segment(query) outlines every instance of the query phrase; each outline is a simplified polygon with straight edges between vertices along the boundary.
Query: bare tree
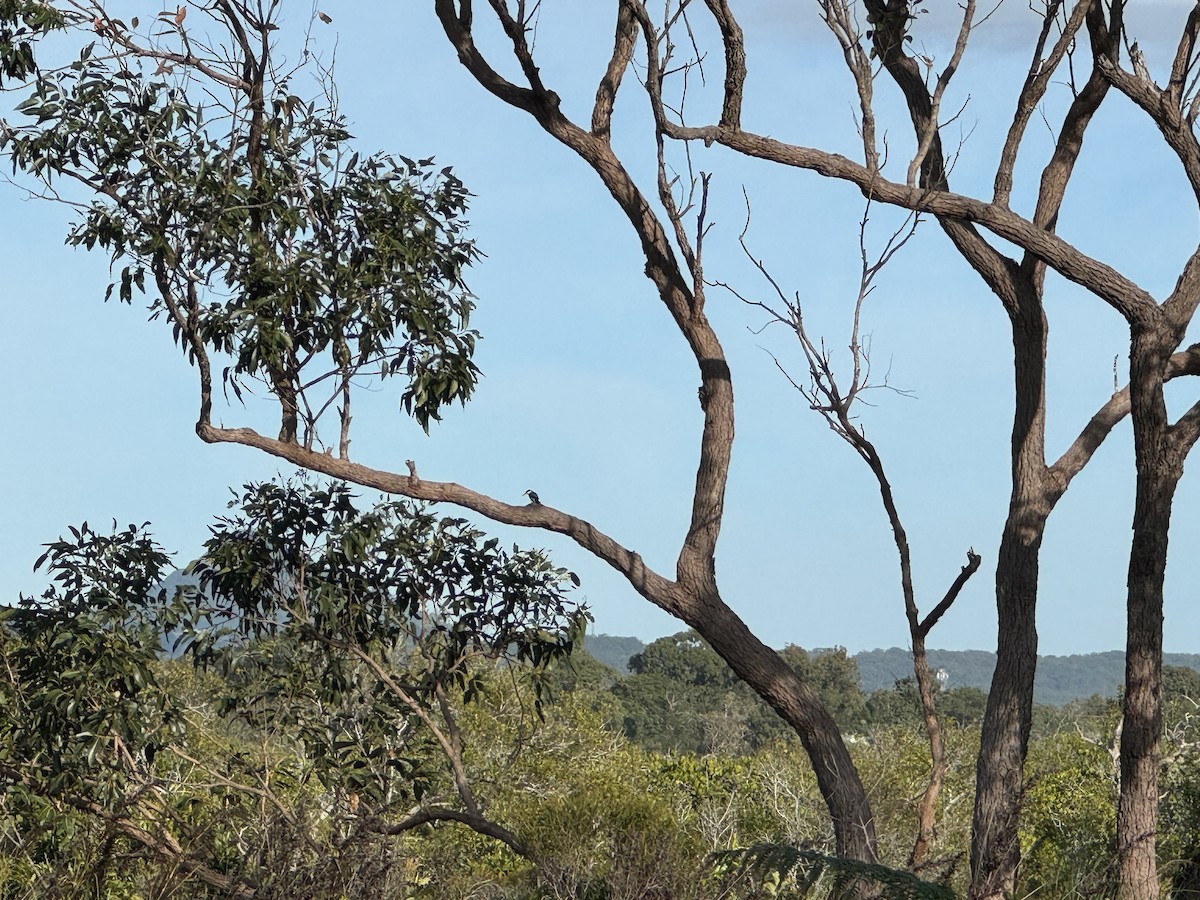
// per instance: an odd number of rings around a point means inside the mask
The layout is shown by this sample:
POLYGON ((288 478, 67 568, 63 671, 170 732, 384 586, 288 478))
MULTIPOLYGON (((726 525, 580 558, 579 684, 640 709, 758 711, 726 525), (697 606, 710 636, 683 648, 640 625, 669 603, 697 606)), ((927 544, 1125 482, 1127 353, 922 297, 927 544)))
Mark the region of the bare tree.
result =
POLYGON ((771 302, 750 299, 734 288, 723 285, 742 300, 766 312, 769 324, 781 324, 794 333, 808 369, 808 382, 797 381, 776 358, 776 364, 809 405, 866 464, 877 483, 898 555, 901 593, 909 632, 914 674, 929 746, 931 766, 929 779, 917 806, 917 834, 907 864, 917 872, 927 866, 929 849, 934 840, 937 804, 946 773, 945 747, 936 707, 936 678, 929 665, 926 651, 929 632, 951 607, 966 583, 981 565, 981 557, 969 548, 966 563, 939 603, 922 618, 915 595, 910 544, 882 458, 858 419, 856 407, 866 391, 889 386, 871 381, 871 359, 863 340, 862 317, 864 304, 873 291, 877 276, 916 232, 921 217, 913 212, 887 240, 883 249, 873 261, 868 254, 866 236, 871 205, 869 200, 858 230, 861 267, 858 291, 854 301, 849 346, 850 374, 848 383, 841 387, 827 342, 813 340, 805 324, 798 293, 790 300, 762 261, 753 257, 745 240, 750 217, 740 239, 743 250, 769 284, 776 298, 771 302))
MULTIPOLYGON (((975 3, 966 2, 952 56, 931 86, 925 76, 933 63, 910 52, 907 39, 920 4, 863 0, 869 29, 859 30, 852 4, 838 0, 820 3, 824 17, 840 44, 859 93, 864 163, 749 132, 740 125, 746 70, 744 40, 726 3, 705 3, 721 34, 726 65, 724 105, 717 124, 698 126, 676 122, 662 98, 666 69, 648 65, 647 87, 661 132, 679 141, 700 141, 852 183, 872 200, 934 215, 956 248, 1002 302, 1013 325, 1016 411, 1013 434, 1013 495, 997 562, 998 662, 987 710, 979 765, 972 856, 974 897, 1000 897, 1013 891, 1019 854, 1017 831, 1023 763, 1028 742, 1037 644, 1035 622, 1038 558, 1047 518, 1073 478, 1126 409, 1133 409, 1138 488, 1129 582, 1129 644, 1119 834, 1123 896, 1149 897, 1157 894, 1154 854, 1162 592, 1170 505, 1183 457, 1197 438, 1197 406, 1172 426, 1167 421, 1161 386, 1170 375, 1195 366, 1196 347, 1175 355, 1197 304, 1197 254, 1189 260, 1174 291, 1161 305, 1134 282, 1055 235, 1055 227, 1087 126, 1113 86, 1140 106, 1160 129, 1195 189, 1197 142, 1193 132, 1196 13, 1185 24, 1166 90, 1153 85, 1134 46, 1129 49, 1134 73, 1121 69, 1124 2, 1049 2, 996 175, 994 196, 981 200, 952 193, 940 133, 939 109, 947 86, 957 72, 975 23, 975 3), (1047 266, 1085 288, 1118 311, 1129 322, 1131 389, 1104 406, 1060 460, 1048 466, 1045 456, 1045 359, 1048 328, 1042 301, 1047 266), (1090 69, 1061 122, 1054 152, 1044 168, 1032 217, 1027 219, 1009 209, 1014 167, 1028 123, 1064 59, 1073 61, 1078 37, 1089 39, 1090 69), (902 183, 885 178, 876 141, 872 58, 876 58, 904 97, 917 143, 902 183), (980 229, 1015 244, 1025 255, 1009 258, 987 241, 980 229)), ((636 2, 650 58, 677 21, 668 18, 658 29, 636 2)))

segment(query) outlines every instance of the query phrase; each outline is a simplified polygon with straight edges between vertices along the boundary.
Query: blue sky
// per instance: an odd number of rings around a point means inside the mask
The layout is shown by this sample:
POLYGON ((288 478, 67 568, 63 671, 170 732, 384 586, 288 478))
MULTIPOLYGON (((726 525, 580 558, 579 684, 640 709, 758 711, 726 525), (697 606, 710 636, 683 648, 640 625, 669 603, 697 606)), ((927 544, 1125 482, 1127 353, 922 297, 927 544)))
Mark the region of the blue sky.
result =
MULTIPOLYGON (((401 470, 412 457, 424 478, 455 481, 515 503, 531 487, 544 501, 587 518, 668 574, 687 524, 700 424, 695 365, 644 275, 635 237, 593 174, 522 115, 486 95, 458 65, 427 4, 366 5, 327 0, 333 24, 314 30, 328 55, 335 47, 341 102, 362 151, 381 149, 452 165, 474 193, 471 220, 485 258, 471 276, 484 380, 473 402, 426 436, 398 414, 398 396, 389 389, 358 399, 352 457, 371 466, 401 470)), ((194 435, 196 380, 160 323, 147 323, 144 310, 100 302, 109 277, 105 260, 63 247, 67 210, 25 199, 11 186, 1 192, 0 251, 9 279, 0 320, 0 417, 11 435, 0 450, 5 513, 0 519, 0 597, 40 590, 44 581, 29 569, 41 545, 78 521, 152 522, 156 535, 184 561, 195 554, 233 486, 280 471, 273 460, 245 448, 204 446, 194 435)), ((913 545, 919 603, 935 604, 973 546, 984 566, 931 637, 931 646, 990 650, 996 640, 992 566, 1007 503, 1011 338, 1000 306, 930 222, 884 274, 864 313, 877 368, 913 398, 878 391, 861 419, 885 459, 913 545)), ((762 315, 714 289, 708 307, 729 354, 737 399, 738 433, 717 567, 725 598, 768 643, 865 649, 907 644, 894 549, 870 473, 806 406, 775 368, 770 352, 800 375, 799 350, 782 330, 759 331, 762 315)), ((706 272, 755 295, 765 287, 738 251, 744 185, 754 207, 749 240, 786 289, 800 293, 812 331, 844 346, 858 276, 857 231, 863 200, 853 187, 700 148, 696 166, 714 173, 706 272)), ((1176 166, 1144 118, 1115 96, 1094 125, 1059 231, 1162 297, 1198 238, 1196 213, 1176 166)), ((1128 425, 1115 432, 1054 512, 1043 552, 1039 629, 1043 654, 1120 649, 1134 477, 1128 425)), ((751 56, 745 125, 777 137, 856 156, 851 84, 832 39, 804 4, 763 2, 745 20, 751 56)), ((1020 49, 1033 21, 1026 5, 1008 0, 996 18, 978 31, 945 108, 966 107, 948 135, 963 142, 952 183, 960 192, 987 191, 1028 50, 1020 49)), ((1099 301, 1052 277, 1046 295, 1051 320, 1049 454, 1060 452, 1112 391, 1114 356, 1124 373, 1127 338, 1123 321, 1099 301)), ((536 50, 545 77, 570 115, 585 116, 612 36, 606 3, 545 3, 536 50)), ((574 546, 551 535, 496 529, 516 541, 550 548, 558 561, 579 571, 599 631, 649 639, 681 628, 574 546)), ((1200 488, 1187 475, 1177 497, 1167 585, 1167 650, 1200 652, 1200 488)), ((615 143, 645 190, 652 189, 653 147, 644 97, 631 79, 618 102, 615 143)), ((1133 26, 1154 67, 1170 49, 1159 40, 1187 3, 1139 4, 1133 26)), ((876 95, 894 159, 902 166, 911 143, 893 91, 881 80, 876 95)), ((1021 212, 1051 143, 1035 119, 1018 175, 1021 212)), ((949 31, 937 12, 917 25, 924 51, 945 60, 949 31)), ((266 400, 217 413, 229 425, 266 422, 266 400)), ((877 208, 868 240, 880 247, 897 217, 877 208)), ((1171 387, 1173 411, 1182 411, 1200 389, 1195 382, 1171 387)), ((1047 99, 1050 121, 1068 94, 1061 85, 1047 99)), ((703 118, 709 97, 695 89, 695 115, 703 118)))

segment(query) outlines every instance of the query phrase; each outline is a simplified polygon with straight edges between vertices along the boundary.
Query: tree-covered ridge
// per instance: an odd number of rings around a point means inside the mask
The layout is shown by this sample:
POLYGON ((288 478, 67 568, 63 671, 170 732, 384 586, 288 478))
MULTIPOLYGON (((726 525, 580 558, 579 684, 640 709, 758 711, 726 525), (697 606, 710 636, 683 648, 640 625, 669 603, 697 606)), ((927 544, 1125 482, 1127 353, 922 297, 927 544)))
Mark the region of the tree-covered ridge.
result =
MULTIPOLYGON (((1123 680, 1125 660, 1122 650, 1083 654, 1039 656, 1034 696, 1039 704, 1057 706, 1094 696, 1117 697, 1123 680)), ((931 666, 946 673, 945 688, 969 687, 986 691, 990 685, 995 664, 995 654, 987 651, 957 651, 930 649, 927 655, 931 666)), ((898 681, 911 677, 912 667, 911 654, 902 648, 894 648, 859 651, 851 656, 858 670, 860 688, 866 692, 889 689, 898 681)), ((636 637, 621 637, 602 634, 589 634, 584 641, 584 651, 620 673, 629 673, 629 660, 645 648, 646 644, 636 637)), ((1167 666, 1189 668, 1200 672, 1200 654, 1164 653, 1164 662, 1167 666)), ((819 655, 827 651, 818 649, 810 652, 819 655)))
MULTIPOLYGON (((1124 651, 1106 651, 1084 654, 1039 656, 1034 698, 1041 704, 1056 706, 1095 695, 1116 698, 1126 675, 1124 651)), ((930 665, 947 672, 947 687, 969 686, 986 690, 990 684, 995 663, 995 654, 984 651, 961 651, 929 650, 930 665)), ((863 651, 854 655, 865 691, 887 686, 908 673, 907 652, 897 647, 886 650, 863 651)), ((1182 653, 1164 653, 1164 665, 1200 670, 1200 654, 1182 653)))
POLYGON ((629 636, 617 636, 605 634, 587 634, 583 640, 583 649, 595 659, 622 674, 630 673, 629 660, 645 648, 645 643, 637 637, 629 636))

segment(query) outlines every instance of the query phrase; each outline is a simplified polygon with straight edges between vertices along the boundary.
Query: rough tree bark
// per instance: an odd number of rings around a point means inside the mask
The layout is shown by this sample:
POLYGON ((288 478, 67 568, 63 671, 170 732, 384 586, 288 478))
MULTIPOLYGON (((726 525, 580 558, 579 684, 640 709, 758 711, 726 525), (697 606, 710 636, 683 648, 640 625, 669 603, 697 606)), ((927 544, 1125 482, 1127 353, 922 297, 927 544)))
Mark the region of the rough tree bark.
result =
POLYGON ((1156 860, 1162 707, 1163 594, 1172 506, 1187 454, 1200 434, 1200 403, 1173 425, 1169 423, 1163 390, 1170 349, 1179 338, 1165 315, 1155 318, 1154 326, 1135 325, 1131 345, 1131 395, 1137 478, 1128 579, 1126 668, 1120 748, 1120 792, 1117 814, 1117 837, 1119 886, 1121 900, 1155 900, 1161 892, 1156 860))
POLYGON ((1182 470, 1182 461, 1169 439, 1166 407, 1162 391, 1163 343, 1160 335, 1138 330, 1133 337, 1131 355, 1134 438, 1137 467, 1137 484, 1128 580, 1126 670, 1120 750, 1120 787, 1117 840, 1121 900, 1153 900, 1160 895, 1156 855, 1158 808, 1159 739, 1162 731, 1162 658, 1163 592, 1172 501, 1182 470))
MULTIPOLYGON (((1131 335, 1130 391, 1137 479, 1128 579, 1126 680, 1120 748, 1121 780, 1117 814, 1119 892, 1122 900, 1155 900, 1161 893, 1156 860, 1159 748, 1162 725, 1162 671, 1163 593, 1172 503, 1186 457, 1200 434, 1200 403, 1192 406, 1173 426, 1169 421, 1163 389, 1174 348, 1182 341, 1200 302, 1200 252, 1198 248, 1188 260, 1172 292, 1161 304, 1140 303, 1126 313, 1131 335)), ((1110 45, 1125 35, 1124 2, 1112 2, 1107 20, 1098 13, 1087 20, 1094 54, 1105 79, 1147 114, 1179 161, 1196 200, 1200 205, 1200 145, 1194 127, 1200 107, 1192 72, 1196 64, 1200 25, 1200 6, 1193 7, 1182 29, 1165 88, 1152 81, 1144 61, 1130 49, 1132 73, 1123 69, 1116 54, 1096 53, 1096 46, 1110 45)))

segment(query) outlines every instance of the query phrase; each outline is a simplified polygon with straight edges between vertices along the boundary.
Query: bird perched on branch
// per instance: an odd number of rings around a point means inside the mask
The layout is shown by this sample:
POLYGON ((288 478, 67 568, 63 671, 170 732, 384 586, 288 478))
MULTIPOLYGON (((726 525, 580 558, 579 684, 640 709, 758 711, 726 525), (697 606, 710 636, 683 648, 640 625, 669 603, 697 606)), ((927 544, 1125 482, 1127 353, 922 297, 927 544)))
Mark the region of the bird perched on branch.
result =
POLYGON ((537 493, 531 490, 527 490, 523 493, 529 498, 531 505, 541 505, 540 499, 537 493))

